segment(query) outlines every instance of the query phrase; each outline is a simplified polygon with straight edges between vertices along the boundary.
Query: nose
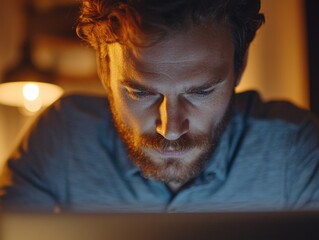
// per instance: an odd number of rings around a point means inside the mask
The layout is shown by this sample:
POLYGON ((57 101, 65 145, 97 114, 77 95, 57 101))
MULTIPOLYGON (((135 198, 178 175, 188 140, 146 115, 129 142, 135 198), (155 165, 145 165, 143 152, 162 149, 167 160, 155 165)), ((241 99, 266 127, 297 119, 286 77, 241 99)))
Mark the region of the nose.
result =
POLYGON ((177 99, 173 102, 169 101, 167 97, 164 97, 159 107, 159 118, 156 123, 156 131, 166 139, 169 140, 176 140, 189 131, 189 121, 186 116, 186 111, 183 105, 179 99, 177 99))

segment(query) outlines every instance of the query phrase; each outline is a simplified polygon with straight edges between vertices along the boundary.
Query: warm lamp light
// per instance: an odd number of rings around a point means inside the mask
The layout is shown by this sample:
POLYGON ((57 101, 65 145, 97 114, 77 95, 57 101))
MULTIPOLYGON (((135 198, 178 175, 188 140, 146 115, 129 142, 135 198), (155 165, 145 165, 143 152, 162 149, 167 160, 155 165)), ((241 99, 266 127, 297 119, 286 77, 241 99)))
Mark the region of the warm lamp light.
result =
POLYGON ((39 97, 39 91, 40 93, 39 86, 35 83, 26 83, 23 87, 23 96, 26 100, 31 101, 33 101, 39 97))
POLYGON ((56 85, 48 83, 38 82, 29 82, 21 81, 19 82, 12 82, 4 83, 0 84, 0 103, 6 105, 24 108, 27 112, 34 113, 47 106, 51 104, 60 97, 61 97, 63 93, 63 89, 56 85))

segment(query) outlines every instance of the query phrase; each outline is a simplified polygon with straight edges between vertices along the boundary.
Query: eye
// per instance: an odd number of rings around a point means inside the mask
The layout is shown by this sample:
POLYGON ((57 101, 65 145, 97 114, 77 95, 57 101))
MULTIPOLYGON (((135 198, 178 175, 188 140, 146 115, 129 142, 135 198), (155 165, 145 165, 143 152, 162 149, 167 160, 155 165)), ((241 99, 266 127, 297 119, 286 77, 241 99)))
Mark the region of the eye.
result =
POLYGON ((128 95, 129 96, 134 99, 142 99, 147 97, 155 95, 154 94, 154 93, 144 90, 130 89, 126 89, 126 91, 128 95))
POLYGON ((204 97, 208 96, 214 92, 215 90, 215 88, 212 88, 208 89, 196 89, 192 90, 189 92, 187 93, 197 97, 204 97))

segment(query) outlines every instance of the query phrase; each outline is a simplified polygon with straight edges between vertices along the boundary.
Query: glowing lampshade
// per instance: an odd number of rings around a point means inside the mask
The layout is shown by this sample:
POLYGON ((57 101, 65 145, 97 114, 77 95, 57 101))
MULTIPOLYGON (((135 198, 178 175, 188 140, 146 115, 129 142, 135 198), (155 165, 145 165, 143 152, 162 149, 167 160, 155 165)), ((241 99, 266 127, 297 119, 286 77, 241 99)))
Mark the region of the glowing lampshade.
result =
POLYGON ((63 93, 63 89, 56 85, 47 83, 39 82, 28 82, 22 81, 20 82, 12 82, 4 83, 0 84, 0 103, 11 106, 19 107, 23 108, 29 112, 36 112, 45 107, 49 105, 59 98, 63 93))

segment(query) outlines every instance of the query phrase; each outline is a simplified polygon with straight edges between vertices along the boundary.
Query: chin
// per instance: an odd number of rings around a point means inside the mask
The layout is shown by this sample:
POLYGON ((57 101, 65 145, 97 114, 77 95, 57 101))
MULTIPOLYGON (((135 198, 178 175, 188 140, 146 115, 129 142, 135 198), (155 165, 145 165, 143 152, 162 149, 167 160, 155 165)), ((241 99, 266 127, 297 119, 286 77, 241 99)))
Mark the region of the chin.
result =
POLYGON ((167 158, 159 157, 161 158, 156 158, 143 154, 137 157, 136 154, 132 159, 134 162, 140 169, 144 177, 166 183, 174 182, 179 183, 185 183, 199 175, 204 168, 211 151, 207 152, 208 151, 198 151, 202 154, 192 159, 178 158, 167 158))

